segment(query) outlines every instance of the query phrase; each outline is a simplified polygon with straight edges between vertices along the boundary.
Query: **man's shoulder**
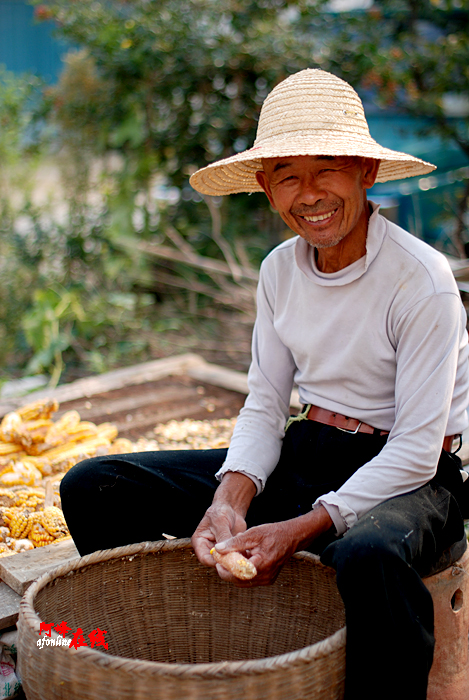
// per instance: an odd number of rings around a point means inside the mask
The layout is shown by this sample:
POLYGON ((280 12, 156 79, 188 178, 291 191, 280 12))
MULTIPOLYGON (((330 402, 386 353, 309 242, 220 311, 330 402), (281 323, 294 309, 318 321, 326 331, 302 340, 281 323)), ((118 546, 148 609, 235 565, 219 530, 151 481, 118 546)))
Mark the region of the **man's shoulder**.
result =
POLYGON ((288 263, 295 258, 295 253, 296 243, 299 237, 300 236, 295 236, 288 239, 279 244, 270 251, 264 259, 262 263, 262 267, 266 268, 282 265, 284 262, 288 263))
POLYGON ((422 282, 425 277, 431 284, 437 292, 454 292, 456 288, 455 280, 448 262, 444 255, 424 241, 390 221, 386 220, 387 235, 383 251, 388 258, 388 263, 394 260, 399 267, 401 275, 405 276, 405 272, 420 277, 422 282))
POLYGON ((268 254, 266 259, 272 256, 287 254, 293 250, 294 251, 295 246, 299 236, 293 236, 287 239, 273 248, 268 254))

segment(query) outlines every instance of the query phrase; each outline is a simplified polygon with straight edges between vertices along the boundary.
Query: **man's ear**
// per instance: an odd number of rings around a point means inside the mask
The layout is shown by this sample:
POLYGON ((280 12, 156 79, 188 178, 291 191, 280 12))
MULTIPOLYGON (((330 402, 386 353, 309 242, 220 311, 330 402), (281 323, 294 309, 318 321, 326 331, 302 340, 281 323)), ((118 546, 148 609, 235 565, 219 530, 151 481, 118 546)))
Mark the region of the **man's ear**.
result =
POLYGON ((380 164, 380 160, 372 158, 364 158, 363 161, 364 168, 363 171, 363 187, 366 189, 370 189, 374 184, 376 180, 380 164))
POLYGON ((256 171, 256 179, 258 183, 262 188, 268 198, 271 205, 276 211, 277 209, 273 199, 269 181, 265 172, 263 171, 256 171))

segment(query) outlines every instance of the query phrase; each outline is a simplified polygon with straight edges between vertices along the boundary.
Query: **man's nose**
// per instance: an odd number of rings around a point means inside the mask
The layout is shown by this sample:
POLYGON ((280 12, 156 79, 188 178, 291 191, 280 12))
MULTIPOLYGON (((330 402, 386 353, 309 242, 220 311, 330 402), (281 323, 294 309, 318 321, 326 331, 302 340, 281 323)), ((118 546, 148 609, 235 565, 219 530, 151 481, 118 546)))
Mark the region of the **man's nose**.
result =
POLYGON ((311 205, 327 197, 327 193, 319 184, 316 178, 312 177, 304 179, 301 183, 301 189, 299 195, 300 203, 311 205))

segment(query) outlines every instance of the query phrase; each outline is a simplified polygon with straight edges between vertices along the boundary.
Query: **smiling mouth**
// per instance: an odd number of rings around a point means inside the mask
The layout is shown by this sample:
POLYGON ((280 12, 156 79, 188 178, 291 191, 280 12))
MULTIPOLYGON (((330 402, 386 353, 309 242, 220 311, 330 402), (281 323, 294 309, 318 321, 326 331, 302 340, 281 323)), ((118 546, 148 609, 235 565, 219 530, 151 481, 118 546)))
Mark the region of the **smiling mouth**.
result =
POLYGON ((314 223, 322 221, 325 221, 329 219, 336 213, 337 209, 336 209, 324 214, 309 216, 303 215, 302 217, 305 221, 314 223))

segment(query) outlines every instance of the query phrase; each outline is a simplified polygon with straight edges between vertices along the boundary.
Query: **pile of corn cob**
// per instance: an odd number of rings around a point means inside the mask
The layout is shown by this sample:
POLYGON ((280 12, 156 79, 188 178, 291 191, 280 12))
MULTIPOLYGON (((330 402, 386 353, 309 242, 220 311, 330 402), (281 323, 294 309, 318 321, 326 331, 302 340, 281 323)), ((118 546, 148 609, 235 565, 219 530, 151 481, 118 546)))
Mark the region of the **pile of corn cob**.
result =
POLYGON ((36 547, 42 546, 69 536, 58 494, 60 480, 68 469, 81 460, 99 453, 121 453, 134 451, 134 446, 129 440, 117 439, 117 427, 108 423, 97 425, 80 419, 78 411, 67 411, 55 423, 51 416, 60 408, 55 400, 45 400, 29 404, 4 416, 0 424, 0 557, 36 547))
MULTIPOLYGON (((79 461, 95 454, 102 447, 107 451, 117 436, 117 428, 108 422, 99 425, 86 421, 82 421, 78 412, 73 410, 65 413, 55 423, 50 416, 59 409, 56 400, 45 400, 29 404, 5 416, 0 424, 0 485, 11 486, 20 484, 30 486, 37 485, 43 477, 66 471, 79 461)), ((118 451, 129 446, 114 443, 113 448, 118 451)))

